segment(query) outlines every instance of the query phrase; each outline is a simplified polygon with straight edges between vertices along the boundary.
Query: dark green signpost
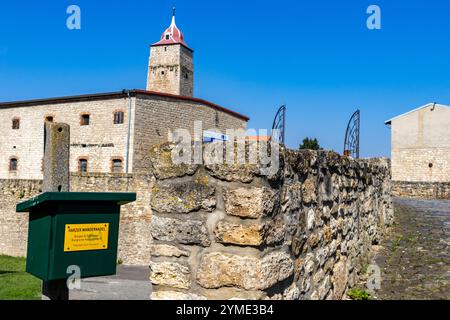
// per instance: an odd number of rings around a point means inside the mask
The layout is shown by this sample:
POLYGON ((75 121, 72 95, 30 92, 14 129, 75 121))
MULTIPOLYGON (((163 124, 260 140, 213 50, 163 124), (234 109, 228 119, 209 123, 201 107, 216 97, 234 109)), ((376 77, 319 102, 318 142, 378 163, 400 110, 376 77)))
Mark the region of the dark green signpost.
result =
POLYGON ((68 192, 45 192, 34 198, 18 204, 16 210, 20 212, 29 212, 29 226, 26 271, 44 281, 66 279, 72 274, 68 273, 68 266, 79 266, 82 278, 97 276, 114 275, 116 271, 120 206, 136 200, 136 193, 98 193, 68 192))

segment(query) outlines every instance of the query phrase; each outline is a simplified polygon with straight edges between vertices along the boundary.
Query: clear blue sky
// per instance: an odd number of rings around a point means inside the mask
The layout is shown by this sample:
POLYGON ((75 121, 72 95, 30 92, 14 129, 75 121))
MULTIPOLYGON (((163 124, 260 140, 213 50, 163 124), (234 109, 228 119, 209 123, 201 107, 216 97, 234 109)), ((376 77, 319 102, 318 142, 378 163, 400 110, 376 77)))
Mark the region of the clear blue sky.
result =
POLYGON ((305 136, 316 137, 324 147, 341 152, 346 124, 354 109, 360 108, 362 113, 361 156, 390 156, 390 132, 382 121, 432 101, 450 105, 450 1, 446 0, 327 0, 305 1, 300 0, 256 1, 129 0, 125 1, 89 0, 2 1, 0 5, 0 101, 6 101, 121 90, 125 88, 145 88, 149 44, 156 42, 170 22, 172 4, 177 5, 177 24, 183 32, 187 42, 195 51, 195 95, 251 116, 250 128, 270 128, 277 106, 287 103, 287 145, 295 148, 305 136), (66 29, 66 8, 72 4, 80 5, 82 15, 82 28, 79 32, 66 29), (382 11, 382 29, 373 31, 366 28, 366 8, 373 3, 379 5, 382 11))

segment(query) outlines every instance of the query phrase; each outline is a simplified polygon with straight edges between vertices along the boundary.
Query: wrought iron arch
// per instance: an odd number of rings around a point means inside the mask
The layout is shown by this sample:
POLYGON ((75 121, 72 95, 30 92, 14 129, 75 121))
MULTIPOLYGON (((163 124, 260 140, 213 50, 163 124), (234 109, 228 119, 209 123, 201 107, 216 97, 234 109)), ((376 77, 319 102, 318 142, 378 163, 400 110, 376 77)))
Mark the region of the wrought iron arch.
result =
POLYGON ((285 129, 286 109, 286 105, 282 105, 278 110, 275 116, 272 127, 271 139, 276 142, 283 144, 285 143, 285 129))
POLYGON ((356 159, 360 158, 359 157, 360 151, 360 111, 359 109, 354 112, 349 121, 346 132, 344 146, 344 156, 350 156, 356 159))

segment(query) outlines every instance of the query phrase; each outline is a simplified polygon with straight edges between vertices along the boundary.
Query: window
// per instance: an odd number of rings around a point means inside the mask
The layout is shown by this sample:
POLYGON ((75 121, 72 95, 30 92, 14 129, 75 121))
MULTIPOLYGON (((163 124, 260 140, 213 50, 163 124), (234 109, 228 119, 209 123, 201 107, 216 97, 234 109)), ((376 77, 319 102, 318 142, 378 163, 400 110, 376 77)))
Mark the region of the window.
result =
POLYGON ((123 161, 120 159, 113 159, 112 162, 112 170, 110 170, 114 173, 122 173, 123 171, 123 161))
POLYGON ((118 112, 114 112, 114 124, 123 124, 124 120, 124 112, 120 111, 116 111, 118 112))
POLYGON ((170 40, 170 34, 166 34, 165 37, 166 40, 170 40))
POLYGON ((45 119, 45 121, 49 122, 53 122, 54 118, 53 116, 47 116, 45 119))
POLYGON ((187 73, 185 75, 185 79, 188 79, 189 77, 187 73))
POLYGON ((79 161, 78 166, 79 164, 79 172, 87 172, 88 160, 86 159, 81 159, 77 160, 79 161))
POLYGON ((12 129, 16 130, 20 128, 20 119, 18 118, 13 118, 12 121, 12 129))
POLYGON ((9 164, 9 171, 13 172, 17 171, 18 161, 18 159, 16 158, 11 158, 9 164))
POLYGON ((163 71, 161 71, 161 75, 164 75, 166 73, 163 71))
POLYGON ((81 116, 80 123, 82 126, 86 126, 89 125, 90 121, 90 115, 88 114, 82 114, 81 116))

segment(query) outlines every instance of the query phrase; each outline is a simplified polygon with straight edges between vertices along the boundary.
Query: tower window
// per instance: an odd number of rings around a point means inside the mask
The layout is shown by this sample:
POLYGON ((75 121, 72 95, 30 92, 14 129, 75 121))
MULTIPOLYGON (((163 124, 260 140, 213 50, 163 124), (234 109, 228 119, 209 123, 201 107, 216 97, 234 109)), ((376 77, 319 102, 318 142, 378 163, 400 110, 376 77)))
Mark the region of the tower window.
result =
POLYGON ((78 161, 78 168, 79 172, 87 172, 88 164, 88 160, 83 158, 80 158, 78 161))
POLYGON ((123 161, 120 159, 116 159, 118 158, 112 160, 111 172, 112 171, 114 173, 122 173, 123 171, 123 161))
POLYGON ((11 172, 15 172, 17 171, 18 163, 18 159, 16 158, 11 158, 9 162, 9 171, 11 172))
POLYGON ((90 124, 90 115, 88 114, 82 114, 80 118, 80 125, 85 126, 90 124))
POLYGON ((165 37, 166 40, 170 40, 170 34, 166 34, 165 37))
POLYGON ((187 73, 185 75, 185 79, 188 79, 189 77, 187 73))
POLYGON ((124 122, 124 112, 122 111, 117 111, 115 112, 114 113, 114 124, 123 124, 124 122))
POLYGON ((13 118, 12 121, 12 129, 16 130, 20 128, 20 119, 18 118, 13 118))

